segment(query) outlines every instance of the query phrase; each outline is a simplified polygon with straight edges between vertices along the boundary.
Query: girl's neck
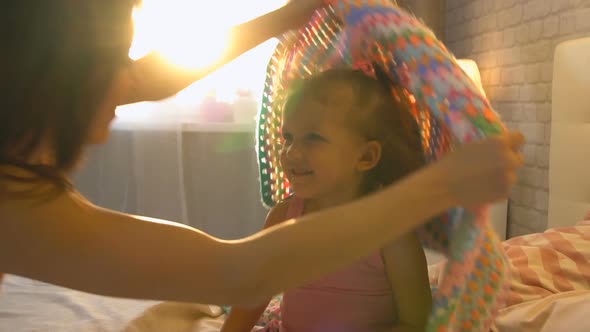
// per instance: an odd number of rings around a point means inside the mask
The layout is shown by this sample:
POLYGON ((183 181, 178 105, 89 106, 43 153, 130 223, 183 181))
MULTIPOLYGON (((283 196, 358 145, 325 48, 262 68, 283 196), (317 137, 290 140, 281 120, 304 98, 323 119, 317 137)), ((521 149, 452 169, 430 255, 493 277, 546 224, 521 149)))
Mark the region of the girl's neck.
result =
POLYGON ((361 189, 357 187, 358 188, 349 188, 352 190, 342 190, 334 193, 319 197, 305 198, 305 213, 310 213, 315 212, 344 204, 357 199, 363 196, 361 189))

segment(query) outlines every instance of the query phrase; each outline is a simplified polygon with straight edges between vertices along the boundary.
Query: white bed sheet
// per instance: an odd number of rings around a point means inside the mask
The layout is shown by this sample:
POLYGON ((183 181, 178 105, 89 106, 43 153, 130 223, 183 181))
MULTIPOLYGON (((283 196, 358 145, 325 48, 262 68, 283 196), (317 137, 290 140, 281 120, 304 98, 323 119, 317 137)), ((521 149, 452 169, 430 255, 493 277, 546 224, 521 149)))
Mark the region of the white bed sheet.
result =
POLYGON ((93 295, 15 276, 7 275, 0 290, 0 331, 21 332, 159 332, 167 331, 182 332, 208 332, 219 331, 223 318, 221 307, 207 305, 122 299, 93 295))

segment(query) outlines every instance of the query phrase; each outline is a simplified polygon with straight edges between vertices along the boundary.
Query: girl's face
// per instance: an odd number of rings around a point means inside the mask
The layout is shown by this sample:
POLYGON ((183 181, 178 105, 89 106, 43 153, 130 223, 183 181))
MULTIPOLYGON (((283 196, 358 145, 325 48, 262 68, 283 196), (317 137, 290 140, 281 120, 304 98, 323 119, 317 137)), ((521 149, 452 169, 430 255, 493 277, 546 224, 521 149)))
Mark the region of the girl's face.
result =
POLYGON ((350 106, 354 101, 354 94, 351 88, 343 84, 340 91, 334 97, 340 100, 336 103, 321 103, 311 99, 302 99, 291 109, 284 114, 282 126, 283 146, 280 157, 282 167, 287 177, 295 195, 309 199, 319 199, 332 203, 338 203, 358 196, 363 174, 366 170, 366 161, 367 141, 357 133, 349 123, 346 113, 352 111, 350 106))

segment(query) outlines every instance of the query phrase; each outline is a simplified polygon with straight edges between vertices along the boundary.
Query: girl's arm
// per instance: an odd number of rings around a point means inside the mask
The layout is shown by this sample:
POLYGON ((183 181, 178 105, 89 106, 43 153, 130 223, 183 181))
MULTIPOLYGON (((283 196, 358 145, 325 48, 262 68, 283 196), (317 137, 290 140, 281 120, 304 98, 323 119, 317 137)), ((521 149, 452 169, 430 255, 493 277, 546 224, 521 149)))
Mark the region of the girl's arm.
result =
MULTIPOLYGON (((247 306, 239 307, 233 306, 227 318, 224 323, 220 332, 250 332, 268 305, 269 301, 268 299, 258 306, 245 307, 247 306)), ((271 209, 267 216, 264 229, 277 225, 284 221, 287 213, 288 203, 284 202, 280 202, 271 209)))
MULTIPOLYGON (((279 35, 291 29, 297 28, 308 20, 314 10, 322 5, 322 0, 295 0, 281 8, 252 20, 234 27, 229 32, 229 37, 228 47, 218 61, 205 68, 190 70, 168 63, 160 54, 152 53, 134 62, 125 70, 121 76, 129 90, 122 97, 120 105, 143 101, 153 101, 163 99, 174 95, 196 81, 201 79, 253 48, 271 38, 279 35)), ((208 45, 202 45, 202 52, 208 52, 208 45)))
POLYGON ((392 329, 388 329, 385 331, 406 332, 421 332, 425 330, 427 320, 431 310, 432 304, 432 298, 429 283, 427 263, 424 251, 419 240, 413 231, 403 236, 381 250, 385 265, 387 274, 390 281, 393 292, 393 301, 397 310, 398 324, 392 329))
POLYGON ((251 308, 240 308, 233 306, 229 314, 224 322, 220 332, 250 332, 256 324, 260 317, 264 312, 268 305, 269 301, 264 301, 264 303, 258 306, 251 308))
MULTIPOLYGON (((282 291, 315 279, 382 248, 432 217, 455 205, 470 206, 507 197, 515 180, 516 169, 522 165, 522 155, 516 151, 524 141, 520 134, 509 134, 462 147, 443 159, 374 194, 344 205, 303 216, 296 222, 289 220, 242 240, 223 241, 186 226, 154 220, 146 220, 96 207, 70 192, 63 193, 49 201, 25 199, 20 196, 0 199, 0 271, 15 274, 88 292, 120 297, 240 305, 259 303, 282 291)), ((16 184, 3 180, 2 186, 12 192, 21 192, 29 188, 10 188, 16 184)))

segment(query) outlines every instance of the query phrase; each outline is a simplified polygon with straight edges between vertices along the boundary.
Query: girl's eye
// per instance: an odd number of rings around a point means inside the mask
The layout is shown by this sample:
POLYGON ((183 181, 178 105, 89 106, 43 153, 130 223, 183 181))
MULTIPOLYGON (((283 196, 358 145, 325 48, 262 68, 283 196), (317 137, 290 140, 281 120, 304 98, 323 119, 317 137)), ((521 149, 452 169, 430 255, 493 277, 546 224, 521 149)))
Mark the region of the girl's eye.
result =
POLYGON ((284 133, 280 139, 279 137, 279 141, 282 145, 286 145, 291 143, 290 142, 292 141, 292 136, 290 134, 286 133, 284 133))
POLYGON ((313 142, 326 141, 325 138, 317 133, 311 133, 307 135, 306 134, 306 139, 313 142))

